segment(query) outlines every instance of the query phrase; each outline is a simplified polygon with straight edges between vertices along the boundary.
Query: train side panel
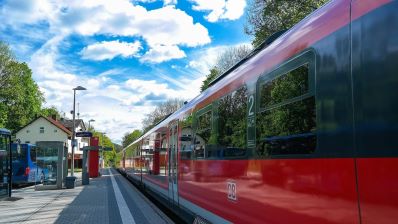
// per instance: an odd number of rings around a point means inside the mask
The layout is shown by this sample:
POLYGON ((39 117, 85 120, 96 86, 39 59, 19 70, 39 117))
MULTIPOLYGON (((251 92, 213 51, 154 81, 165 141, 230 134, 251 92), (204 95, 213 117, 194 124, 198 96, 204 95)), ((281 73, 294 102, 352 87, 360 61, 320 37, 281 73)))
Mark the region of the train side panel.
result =
POLYGON ((398 217, 398 144, 398 39, 398 1, 393 1, 361 17, 357 17, 371 4, 378 4, 383 1, 356 0, 352 2, 353 64, 353 80, 355 111, 355 125, 357 156, 358 182, 358 189, 362 222, 364 224, 390 224, 397 223, 398 217))

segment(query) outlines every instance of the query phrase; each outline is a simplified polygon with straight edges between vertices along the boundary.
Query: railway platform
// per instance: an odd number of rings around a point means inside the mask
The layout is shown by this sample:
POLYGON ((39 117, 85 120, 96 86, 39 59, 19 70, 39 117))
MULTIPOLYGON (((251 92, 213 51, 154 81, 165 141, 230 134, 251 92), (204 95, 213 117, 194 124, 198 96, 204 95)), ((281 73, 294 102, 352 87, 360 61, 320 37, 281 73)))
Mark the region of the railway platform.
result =
POLYGON ((129 182, 114 169, 109 168, 101 170, 102 176, 90 180, 90 185, 78 186, 73 189, 35 191, 33 187, 15 190, 13 193, 13 197, 6 201, 0 201, 0 223, 55 223, 59 224, 80 223, 88 224, 93 223, 97 224, 102 223, 142 224, 147 223, 174 223, 167 216, 146 198, 129 182))

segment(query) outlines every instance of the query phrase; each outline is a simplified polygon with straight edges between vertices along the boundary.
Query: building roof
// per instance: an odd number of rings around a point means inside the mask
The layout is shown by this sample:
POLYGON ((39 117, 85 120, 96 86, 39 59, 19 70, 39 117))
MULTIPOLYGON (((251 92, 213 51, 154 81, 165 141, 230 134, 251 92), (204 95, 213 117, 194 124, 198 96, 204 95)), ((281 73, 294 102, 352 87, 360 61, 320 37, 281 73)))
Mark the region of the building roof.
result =
MULTIPOLYGON (((69 130, 72 131, 73 127, 73 120, 65 119, 66 118, 62 119, 59 122, 65 127, 69 130)), ((85 131, 85 128, 86 130, 85 125, 82 119, 75 119, 75 127, 82 126, 85 131)))
POLYGON ((17 133, 34 122, 39 119, 42 118, 46 120, 55 126, 60 129, 64 132, 69 136, 73 135, 72 134, 72 132, 66 128, 63 124, 58 121, 55 120, 50 117, 38 116, 40 117, 38 117, 27 124, 21 128, 17 131, 14 133, 17 133))
POLYGON ((70 136, 72 135, 72 132, 59 121, 55 120, 50 117, 47 117, 41 116, 54 125, 59 128, 70 136))

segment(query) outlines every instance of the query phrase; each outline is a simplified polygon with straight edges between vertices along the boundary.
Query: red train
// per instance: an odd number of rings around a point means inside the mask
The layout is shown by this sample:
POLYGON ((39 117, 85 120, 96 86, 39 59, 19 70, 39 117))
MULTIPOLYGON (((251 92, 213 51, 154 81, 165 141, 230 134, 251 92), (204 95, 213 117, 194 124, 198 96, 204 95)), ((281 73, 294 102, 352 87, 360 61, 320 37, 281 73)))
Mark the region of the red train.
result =
POLYGON ((123 172, 131 179, 145 186, 145 189, 189 221, 194 220, 215 223, 276 223, 335 224, 347 223, 377 224, 398 223, 398 7, 398 1, 384 0, 332 0, 263 48, 258 50, 230 70, 207 90, 160 123, 124 150, 123 172), (129 150, 133 150, 137 154, 127 156, 129 150), (135 163, 126 163, 135 157, 135 163))

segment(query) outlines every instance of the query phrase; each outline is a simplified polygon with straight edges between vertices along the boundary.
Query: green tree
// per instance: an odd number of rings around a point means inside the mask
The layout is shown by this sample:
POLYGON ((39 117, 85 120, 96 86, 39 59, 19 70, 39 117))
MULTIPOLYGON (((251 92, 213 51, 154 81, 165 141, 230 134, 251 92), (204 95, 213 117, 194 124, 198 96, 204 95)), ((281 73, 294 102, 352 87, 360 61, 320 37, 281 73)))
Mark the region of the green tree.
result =
POLYGON ((61 116, 60 113, 56 107, 54 106, 50 106, 52 107, 46 107, 41 109, 40 114, 41 115, 47 117, 53 116, 54 115, 58 118, 62 117, 61 116))
POLYGON ((14 61, 14 56, 11 51, 8 45, 2 42, 0 42, 0 89, 4 87, 6 84, 11 75, 9 68, 11 62, 14 61))
POLYGON ((105 165, 105 167, 112 166, 114 166, 116 163, 116 152, 114 144, 111 140, 107 135, 97 131, 93 130, 93 136, 98 137, 99 141, 99 145, 105 147, 109 147, 113 149, 110 151, 103 151, 103 157, 105 165))
POLYGON ((28 123, 40 114, 42 103, 44 102, 44 98, 37 85, 32 77, 32 72, 26 63, 19 62, 14 59, 13 54, 8 46, 2 42, 0 42, 0 127, 4 127, 13 131, 17 130, 28 123))
POLYGON ((216 68, 212 68, 210 71, 210 72, 206 77, 206 78, 203 82, 201 88, 201 92, 202 92, 208 88, 210 83, 217 77, 218 77, 219 73, 219 72, 216 68))
POLYGON ((134 131, 130 133, 126 133, 123 137, 122 142, 122 147, 124 148, 126 147, 137 139, 142 135, 142 132, 139 130, 134 130, 134 131))
POLYGON ((0 116, 3 126, 13 131, 17 130, 32 120, 40 114, 41 106, 44 101, 44 98, 37 85, 32 78, 32 72, 26 63, 20 63, 15 61, 11 61, 5 70, 11 74, 4 83, 3 88, 0 89, 0 99, 2 112, 0 116))
POLYGON ((245 32, 250 35, 255 36, 252 43, 254 47, 258 46, 272 34, 279 31, 289 29, 316 9, 318 8, 329 0, 297 0, 293 1, 289 0, 251 0, 248 5, 249 5, 247 15, 247 24, 245 27, 245 32))

